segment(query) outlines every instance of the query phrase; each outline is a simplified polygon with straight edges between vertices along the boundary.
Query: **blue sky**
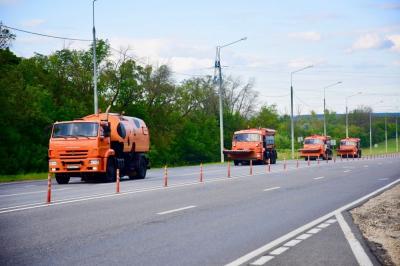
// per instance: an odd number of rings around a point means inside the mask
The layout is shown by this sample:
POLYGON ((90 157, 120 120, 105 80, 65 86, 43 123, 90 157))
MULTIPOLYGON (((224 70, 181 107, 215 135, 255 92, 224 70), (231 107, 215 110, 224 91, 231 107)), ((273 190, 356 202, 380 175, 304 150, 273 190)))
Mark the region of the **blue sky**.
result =
MULTIPOLYGON (((322 113, 323 87, 339 81, 344 82, 326 90, 327 108, 343 114, 345 107, 345 97, 358 92, 363 94, 348 99, 350 109, 363 105, 373 105, 374 110, 380 112, 400 111, 400 1, 341 0, 333 1, 239 1, 231 0, 211 1, 207 0, 197 1, 150 1, 96 0, 96 30, 99 38, 108 39, 112 47, 119 49, 130 48, 129 53, 147 62, 158 65, 168 63, 176 73, 174 78, 179 81, 189 76, 182 74, 201 75, 214 74, 212 69, 216 45, 231 42, 247 35, 247 40, 223 49, 221 56, 224 73, 241 79, 245 82, 254 79, 260 103, 277 103, 280 113, 287 113, 289 109, 290 72, 310 64, 314 67, 294 75, 295 105, 296 113, 309 113, 310 109, 322 113)), ((73 38, 91 39, 92 21, 92 1, 76 0, 44 1, 0 0, 0 20, 6 25, 31 31, 73 38)), ((34 52, 48 54, 64 47, 80 49, 87 48, 88 43, 56 40, 16 32, 17 38, 12 47, 13 51, 21 56, 30 57, 34 52)))

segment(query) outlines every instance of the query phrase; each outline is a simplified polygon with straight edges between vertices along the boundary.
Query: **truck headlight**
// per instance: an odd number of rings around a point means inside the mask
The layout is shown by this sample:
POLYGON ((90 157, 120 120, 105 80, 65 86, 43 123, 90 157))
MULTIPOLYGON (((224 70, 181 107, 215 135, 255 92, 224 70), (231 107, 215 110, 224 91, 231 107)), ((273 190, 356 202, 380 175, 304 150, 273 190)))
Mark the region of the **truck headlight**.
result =
POLYGON ((98 160, 100 159, 94 159, 96 160, 91 160, 88 162, 92 165, 98 165, 100 161, 98 160))
POLYGON ((57 162, 55 161, 49 161, 49 165, 52 166, 56 166, 57 164, 57 162))

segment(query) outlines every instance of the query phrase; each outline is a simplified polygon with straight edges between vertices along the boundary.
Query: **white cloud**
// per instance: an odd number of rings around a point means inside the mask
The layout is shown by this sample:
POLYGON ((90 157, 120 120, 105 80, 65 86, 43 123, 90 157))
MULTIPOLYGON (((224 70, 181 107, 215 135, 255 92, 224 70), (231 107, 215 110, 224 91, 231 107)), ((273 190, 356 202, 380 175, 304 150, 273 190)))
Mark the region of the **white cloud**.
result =
POLYGON ((46 21, 42 19, 30 19, 32 20, 27 20, 22 22, 21 25, 25 27, 35 27, 40 25, 44 23, 46 21))
POLYGON ((400 34, 395 34, 397 35, 391 35, 386 38, 392 42, 392 46, 391 49, 397 52, 400 52, 400 34))
POLYGON ((313 31, 309 31, 307 32, 299 32, 289 33, 288 37, 298 39, 309 41, 319 41, 321 40, 321 36, 320 33, 313 31))

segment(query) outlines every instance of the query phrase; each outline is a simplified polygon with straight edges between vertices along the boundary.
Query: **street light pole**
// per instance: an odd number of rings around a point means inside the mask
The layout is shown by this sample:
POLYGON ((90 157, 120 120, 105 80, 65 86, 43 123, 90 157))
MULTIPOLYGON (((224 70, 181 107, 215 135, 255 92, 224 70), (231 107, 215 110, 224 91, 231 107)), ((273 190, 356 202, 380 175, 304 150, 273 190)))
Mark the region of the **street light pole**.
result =
POLYGON ((372 109, 369 114, 369 132, 370 148, 370 155, 372 155, 372 109))
POLYGON ((385 148, 386 154, 388 152, 388 148, 387 137, 387 117, 385 117, 385 148))
POLYGON ((291 158, 293 159, 295 158, 294 153, 294 125, 293 108, 293 74, 304 70, 310 68, 314 66, 312 65, 308 65, 310 66, 307 66, 298 70, 291 72, 291 89, 290 93, 291 97, 291 158))
POLYGON ((94 94, 94 113, 97 114, 98 114, 98 104, 97 85, 97 66, 96 61, 97 63, 96 56, 96 41, 95 22, 95 14, 94 9, 95 5, 94 4, 96 0, 93 0, 92 4, 93 10, 93 76, 94 94))
MULTIPOLYGON (((219 111, 220 131, 220 149, 221 163, 225 162, 224 161, 224 156, 223 151, 224 147, 224 143, 223 122, 223 101, 222 96, 223 92, 222 83, 223 83, 222 76, 222 71, 221 67, 220 54, 221 48, 223 48, 241 41, 247 40, 247 37, 245 37, 230 43, 220 46, 216 46, 216 51, 215 70, 218 70, 219 88, 219 111)), ((214 79, 216 78, 217 74, 215 71, 214 75, 214 79)))
POLYGON ((398 120, 397 116, 395 121, 396 125, 395 123, 396 131, 396 152, 400 151, 399 150, 398 135, 398 121, 396 120, 398 120))
POLYGON ((348 138, 348 99, 354 96, 361 94, 361 92, 358 92, 358 93, 345 97, 346 107, 346 138, 348 138))
POLYGON ((324 88, 324 97, 323 101, 324 107, 323 106, 324 117, 323 115, 324 123, 324 133, 325 137, 327 135, 326 124, 326 89, 342 83, 342 81, 338 81, 338 82, 332 84, 325 87, 324 88))

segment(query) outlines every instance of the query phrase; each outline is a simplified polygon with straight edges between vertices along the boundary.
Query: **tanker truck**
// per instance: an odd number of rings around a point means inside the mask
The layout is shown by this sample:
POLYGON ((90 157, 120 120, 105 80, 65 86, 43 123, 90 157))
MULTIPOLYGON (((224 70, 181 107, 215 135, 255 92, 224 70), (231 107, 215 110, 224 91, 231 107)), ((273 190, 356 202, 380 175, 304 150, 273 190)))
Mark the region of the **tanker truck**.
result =
POLYGON ((116 179, 116 168, 120 169, 120 175, 123 176, 127 175, 131 179, 135 178, 144 179, 149 165, 149 160, 147 156, 150 142, 149 137, 149 131, 144 121, 138 118, 126 116, 114 113, 108 113, 109 107, 105 113, 93 114, 79 119, 54 123, 49 143, 48 158, 49 156, 49 172, 55 175, 56 180, 60 184, 67 184, 71 177, 80 177, 84 181, 90 179, 100 180, 106 182, 114 182, 116 179))
POLYGON ((255 163, 260 163, 264 164, 270 162, 271 164, 275 164, 277 159, 277 152, 275 148, 275 140, 274 138, 276 131, 272 129, 264 128, 255 128, 251 129, 247 129, 234 132, 232 143, 232 150, 224 150, 223 153, 228 156, 229 159, 234 161, 234 165, 243 164, 248 164, 251 159, 255 163))

